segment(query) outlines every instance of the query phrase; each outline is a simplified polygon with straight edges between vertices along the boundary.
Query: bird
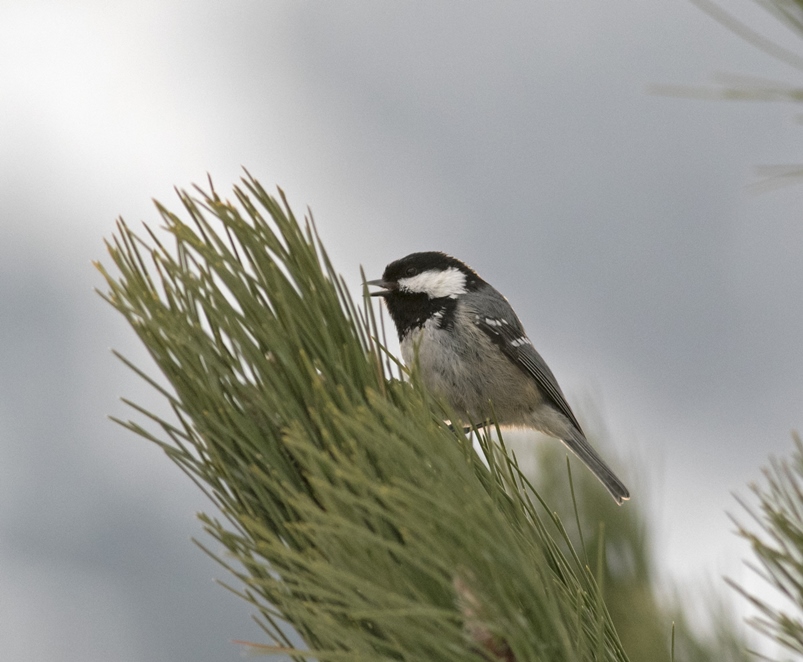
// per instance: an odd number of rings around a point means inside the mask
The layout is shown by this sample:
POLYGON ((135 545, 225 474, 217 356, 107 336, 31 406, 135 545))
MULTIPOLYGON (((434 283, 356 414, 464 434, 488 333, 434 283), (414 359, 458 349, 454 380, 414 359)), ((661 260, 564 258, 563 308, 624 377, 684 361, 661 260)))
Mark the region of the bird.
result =
POLYGON ((521 322, 506 298, 462 261, 443 252, 426 251, 412 253, 387 265, 380 279, 367 281, 365 285, 381 288, 369 294, 383 299, 397 330, 403 362, 408 366, 416 364, 424 387, 447 404, 463 422, 474 426, 494 421, 501 426, 532 428, 559 440, 591 470, 619 505, 630 498, 629 491, 590 444, 550 368, 534 347, 521 322))

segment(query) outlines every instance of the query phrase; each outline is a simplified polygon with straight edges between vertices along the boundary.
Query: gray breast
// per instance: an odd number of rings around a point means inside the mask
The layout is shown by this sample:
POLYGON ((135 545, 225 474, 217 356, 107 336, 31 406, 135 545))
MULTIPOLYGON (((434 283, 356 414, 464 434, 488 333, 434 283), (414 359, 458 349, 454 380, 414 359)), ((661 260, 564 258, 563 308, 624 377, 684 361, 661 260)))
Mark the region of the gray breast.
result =
POLYGON ((410 332, 401 342, 402 359, 409 366, 413 366, 416 360, 423 384, 437 397, 442 398, 466 422, 479 423, 492 415, 489 401, 493 401, 493 410, 498 420, 511 424, 524 423, 527 414, 542 401, 532 379, 527 379, 522 370, 503 354, 473 322, 473 317, 460 307, 455 313, 455 324, 449 331, 439 328, 439 320, 434 316, 421 327, 410 332))

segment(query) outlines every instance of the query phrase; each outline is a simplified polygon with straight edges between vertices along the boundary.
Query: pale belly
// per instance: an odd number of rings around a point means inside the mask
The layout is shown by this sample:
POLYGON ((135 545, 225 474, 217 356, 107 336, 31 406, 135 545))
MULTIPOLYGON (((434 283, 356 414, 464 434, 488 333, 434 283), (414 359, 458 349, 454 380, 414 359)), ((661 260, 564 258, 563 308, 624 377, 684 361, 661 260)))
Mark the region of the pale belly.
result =
POLYGON ((525 376, 521 369, 494 347, 473 324, 460 327, 464 329, 463 337, 458 338, 437 327, 437 322, 431 321, 410 334, 401 343, 402 358, 409 367, 416 365, 424 385, 431 393, 451 407, 464 422, 478 423, 495 416, 500 423, 512 425, 528 425, 530 412, 543 402, 532 381, 525 376))

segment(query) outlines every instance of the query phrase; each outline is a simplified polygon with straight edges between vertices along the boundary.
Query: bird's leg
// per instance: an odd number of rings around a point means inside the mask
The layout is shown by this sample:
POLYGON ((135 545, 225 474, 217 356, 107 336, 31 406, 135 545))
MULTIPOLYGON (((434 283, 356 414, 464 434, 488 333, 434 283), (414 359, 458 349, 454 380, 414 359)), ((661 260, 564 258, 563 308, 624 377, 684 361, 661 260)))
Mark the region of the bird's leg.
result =
MULTIPOLYGON (((488 424, 488 420, 481 423, 468 426, 463 426, 462 430, 464 434, 469 434, 473 430, 478 430, 484 427, 488 424)), ((448 429, 453 432, 457 431, 454 425, 451 421, 448 425, 448 429)))

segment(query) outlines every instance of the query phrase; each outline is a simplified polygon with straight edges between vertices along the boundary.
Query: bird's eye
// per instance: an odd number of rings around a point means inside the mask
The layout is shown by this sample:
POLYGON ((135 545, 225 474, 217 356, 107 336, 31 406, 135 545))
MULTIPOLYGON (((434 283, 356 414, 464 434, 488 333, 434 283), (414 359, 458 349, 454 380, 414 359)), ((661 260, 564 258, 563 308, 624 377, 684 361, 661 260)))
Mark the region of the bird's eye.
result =
POLYGON ((410 277, 415 276, 418 272, 417 268, 412 266, 407 268, 405 272, 405 276, 410 277))

